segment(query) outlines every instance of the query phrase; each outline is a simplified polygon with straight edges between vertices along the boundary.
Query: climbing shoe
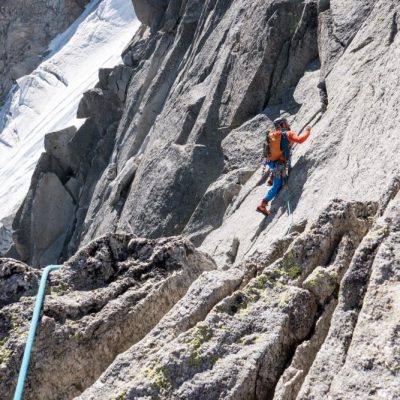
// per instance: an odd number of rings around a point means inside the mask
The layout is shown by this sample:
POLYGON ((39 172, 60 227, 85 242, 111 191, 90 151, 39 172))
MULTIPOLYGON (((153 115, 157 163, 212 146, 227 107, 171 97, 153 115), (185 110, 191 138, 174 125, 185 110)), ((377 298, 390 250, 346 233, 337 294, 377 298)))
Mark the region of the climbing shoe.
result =
POLYGON ((266 216, 270 215, 269 214, 269 212, 266 207, 268 204, 268 202, 264 200, 263 200, 261 204, 257 207, 256 211, 261 213, 265 215, 266 216))

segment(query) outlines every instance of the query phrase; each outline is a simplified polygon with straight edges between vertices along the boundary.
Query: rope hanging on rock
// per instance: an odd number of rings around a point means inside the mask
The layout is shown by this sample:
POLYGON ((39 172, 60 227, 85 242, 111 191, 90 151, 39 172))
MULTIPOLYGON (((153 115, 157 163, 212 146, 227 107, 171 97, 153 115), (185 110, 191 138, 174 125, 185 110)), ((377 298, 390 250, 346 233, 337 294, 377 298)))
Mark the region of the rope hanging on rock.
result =
POLYGON ((288 173, 287 174, 283 181, 286 193, 286 197, 285 201, 287 206, 287 211, 290 218, 290 223, 287 231, 285 236, 291 233, 291 232, 293 225, 293 214, 291 209, 290 200, 290 195, 289 191, 288 178, 289 178, 288 173))
POLYGON ((286 235, 290 234, 293 226, 293 215, 292 213, 289 198, 287 201, 287 206, 288 214, 291 219, 289 227, 286 233, 286 235))
POLYGON ((40 283, 38 293, 36 297, 35 305, 32 318, 27 340, 24 351, 22 362, 20 369, 16 388, 14 398, 14 400, 22 400, 23 393, 25 381, 27 376, 33 346, 36 334, 40 319, 41 310, 44 302, 46 285, 48 277, 51 272, 59 270, 63 265, 50 265, 43 270, 43 272, 40 283))

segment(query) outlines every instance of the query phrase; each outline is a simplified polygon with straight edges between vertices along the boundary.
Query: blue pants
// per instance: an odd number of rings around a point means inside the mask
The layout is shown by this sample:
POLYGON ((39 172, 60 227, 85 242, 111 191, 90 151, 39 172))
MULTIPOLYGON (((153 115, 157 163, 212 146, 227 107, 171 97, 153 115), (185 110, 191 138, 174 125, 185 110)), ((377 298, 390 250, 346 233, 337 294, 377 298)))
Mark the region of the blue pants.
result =
POLYGON ((282 178, 273 177, 273 185, 264 198, 264 200, 269 202, 273 200, 279 192, 282 186, 282 178))
MULTIPOLYGON (((273 176, 273 185, 269 191, 267 193, 264 198, 264 200, 269 202, 273 200, 277 195, 282 187, 283 179, 284 178, 280 177, 273 176)), ((276 170, 276 162, 272 161, 268 161, 268 165, 273 175, 275 168, 276 170)))

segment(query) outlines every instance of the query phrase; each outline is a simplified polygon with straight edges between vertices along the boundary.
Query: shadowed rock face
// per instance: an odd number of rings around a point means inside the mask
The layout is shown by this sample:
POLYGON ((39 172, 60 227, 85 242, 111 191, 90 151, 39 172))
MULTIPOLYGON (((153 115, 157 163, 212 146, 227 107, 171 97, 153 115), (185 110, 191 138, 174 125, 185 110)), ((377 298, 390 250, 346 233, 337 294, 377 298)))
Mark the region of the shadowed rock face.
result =
MULTIPOLYGON (((63 154, 47 149, 47 156, 62 169, 60 180, 63 185, 71 178, 76 179, 81 190, 74 202, 74 216, 63 222, 66 235, 58 258, 70 255, 82 244, 101 234, 112 231, 129 231, 141 236, 154 237, 180 234, 189 222, 188 232, 201 231, 199 242, 211 230, 219 226, 228 203, 238 190, 223 189, 207 195, 215 181, 227 171, 253 163, 246 178, 241 180, 240 187, 249 176, 260 153, 258 149, 264 135, 263 130, 271 121, 266 116, 239 129, 242 125, 262 111, 266 105, 279 103, 286 91, 299 80, 310 62, 318 56, 317 41, 318 18, 316 2, 270 1, 255 1, 250 8, 245 0, 235 1, 204 2, 199 0, 175 1, 165 2, 141 2, 139 16, 150 28, 142 26, 123 55, 125 66, 101 71, 98 86, 84 95, 78 113, 79 117, 89 117, 87 123, 73 135, 63 154), (249 159, 246 163, 235 148, 240 142, 223 141, 231 131, 237 137, 244 131, 251 141, 248 146, 249 159), (192 216, 197 207, 218 208, 219 220, 200 225, 192 216), (262 135, 253 141, 251 133, 262 135), (143 12, 155 18, 150 22, 143 12), (225 200, 212 200, 218 195, 225 200), (159 19, 153 9, 163 15, 159 19)), ((27 263, 42 259, 45 252, 53 254, 53 260, 57 260, 56 254, 49 250, 35 250, 30 221, 37 183, 34 178, 28 197, 14 221, 15 240, 19 254, 27 263)), ((45 171, 39 164, 35 174, 40 175, 45 171)))
POLYGON ((18 301, 22 296, 33 295, 38 288, 38 282, 35 270, 22 263, 12 259, 2 258, 0 260, 0 306, 1 306, 18 301))
MULTIPOLYGON (((215 265, 210 258, 196 250, 190 242, 177 238, 157 240, 135 239, 128 235, 104 236, 89 244, 68 261, 58 273, 53 273, 33 356, 25 399, 69 399, 80 393, 96 379, 119 353, 123 352, 146 335, 168 311, 186 292, 191 283, 204 271, 215 269, 215 265)), ((0 370, 2 378, 0 382, 0 397, 5 399, 12 397, 34 301, 33 295, 37 289, 37 278, 31 268, 9 259, 4 259, 0 265, 0 286, 1 290, 0 305, 0 370)))
MULTIPOLYGON (((400 72, 397 22, 400 8, 397 1, 186 0, 133 1, 143 24, 123 54, 124 66, 99 71, 99 83, 82 98, 78 115, 88 119, 79 130, 69 129, 49 135, 28 194, 14 222, 15 249, 21 258, 36 267, 67 258, 83 247, 52 280, 52 295, 48 297, 27 393, 31 398, 90 399, 258 399, 396 399, 400 398, 398 236, 400 202, 397 157, 400 144, 396 129, 400 101, 397 82, 400 72), (290 180, 272 205, 272 217, 265 219, 253 212, 267 188, 256 163, 261 159, 261 143, 273 119, 284 111, 297 131, 308 124, 315 126, 310 141, 294 148, 290 180), (214 257, 218 267, 184 239, 131 239, 135 234, 152 238, 182 233, 214 257), (56 201, 46 216, 45 210, 51 187, 56 201), (68 372, 59 376, 53 372, 63 358, 68 372)), ((1 373, 7 378, 0 385, 6 396, 11 393, 32 304, 31 292, 37 283, 33 268, 6 259, 3 308, 0 312, 1 373)))
POLYGON ((0 255, 7 253, 7 252, 12 245, 12 235, 11 230, 6 227, 3 223, 0 223, 0 255))
POLYGON ((315 1, 227 1, 171 1, 135 2, 143 24, 123 54, 124 65, 100 71, 97 87, 85 93, 77 114, 88 119, 79 130, 51 134, 44 159, 38 164, 29 193, 14 222, 14 241, 21 260, 38 266, 67 259, 82 245, 107 232, 128 232, 147 237, 158 237, 184 233, 223 264, 241 260, 247 255, 267 250, 268 237, 281 237, 289 223, 286 213, 288 195, 298 223, 315 218, 315 212, 321 212, 333 198, 378 200, 397 168, 395 158, 386 156, 388 152, 397 151, 400 144, 395 134, 398 94, 394 89, 397 66, 397 2, 315 1), (304 144, 295 148, 289 195, 281 194, 274 203, 272 217, 264 222, 252 212, 266 191, 259 174, 260 146, 271 121, 284 111, 297 131, 308 124, 314 125, 312 137, 304 144), (40 184, 41 199, 46 198, 41 176, 53 172, 64 187, 58 190, 58 201, 65 206, 65 216, 41 247, 34 242, 42 240, 33 233, 33 226, 44 231, 48 221, 44 218, 34 223, 34 208, 46 208, 39 200, 35 203, 36 189, 40 184), (384 125, 387 135, 374 135, 374 146, 366 132, 380 132, 384 125), (385 74, 388 69, 394 72, 374 83, 373 74, 385 74), (62 151, 55 151, 51 143, 59 143, 63 136, 62 151), (231 256, 232 244, 236 257, 231 256))
POLYGON ((2 0, 0 7, 0 103, 11 87, 13 81, 31 72, 43 59, 49 43, 57 34, 65 30, 82 12, 89 0, 53 0, 49 1, 41 0, 2 0))

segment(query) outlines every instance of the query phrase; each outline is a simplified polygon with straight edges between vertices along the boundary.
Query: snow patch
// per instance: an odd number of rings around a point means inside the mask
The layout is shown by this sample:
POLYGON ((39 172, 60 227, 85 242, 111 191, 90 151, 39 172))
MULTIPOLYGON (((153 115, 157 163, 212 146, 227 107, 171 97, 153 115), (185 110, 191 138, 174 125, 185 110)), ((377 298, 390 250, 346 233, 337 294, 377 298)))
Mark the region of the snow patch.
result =
POLYGON ((10 92, 5 104, 0 110, 0 199, 0 220, 14 213, 27 193, 33 171, 43 149, 44 135, 53 131, 57 131, 72 125, 79 127, 84 121, 76 119, 76 111, 83 93, 97 84, 99 68, 112 67, 122 62, 120 54, 133 36, 140 24, 135 15, 131 0, 92 0, 86 7, 83 13, 66 31, 59 35, 50 43, 47 58, 38 68, 29 75, 20 78, 10 92))

